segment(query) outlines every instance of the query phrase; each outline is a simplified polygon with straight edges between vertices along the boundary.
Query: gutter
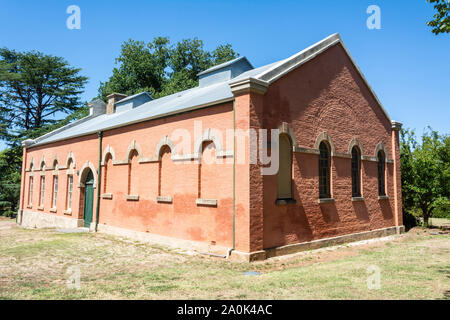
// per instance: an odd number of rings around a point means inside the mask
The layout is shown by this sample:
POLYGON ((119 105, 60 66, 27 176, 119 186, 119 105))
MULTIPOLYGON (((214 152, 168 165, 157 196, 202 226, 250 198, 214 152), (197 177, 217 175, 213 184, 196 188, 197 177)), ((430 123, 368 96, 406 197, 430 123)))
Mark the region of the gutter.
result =
POLYGON ((102 150, 102 145, 103 131, 99 131, 98 133, 99 141, 99 156, 98 165, 97 186, 97 193, 96 214, 95 231, 96 233, 98 229, 99 217, 100 202, 101 196, 101 170, 102 150))

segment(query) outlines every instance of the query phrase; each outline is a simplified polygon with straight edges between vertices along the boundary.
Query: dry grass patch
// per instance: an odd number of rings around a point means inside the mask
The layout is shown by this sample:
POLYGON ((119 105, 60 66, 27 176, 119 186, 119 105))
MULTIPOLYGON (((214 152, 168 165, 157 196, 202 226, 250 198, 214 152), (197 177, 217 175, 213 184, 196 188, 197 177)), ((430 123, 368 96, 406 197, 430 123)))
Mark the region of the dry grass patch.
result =
POLYGON ((28 230, 15 227, 2 228, 8 221, 0 219, 0 298, 7 299, 382 299, 444 299, 450 290, 450 238, 448 234, 431 235, 429 231, 415 229, 403 236, 357 245, 344 245, 251 264, 232 262, 200 255, 185 255, 180 251, 101 234, 83 233, 63 234, 50 229, 28 230), (367 267, 375 264, 381 268, 381 290, 369 290, 366 283, 368 275, 367 267), (67 269, 74 266, 80 269, 81 275, 81 287, 77 290, 68 288, 66 284, 68 276, 67 269), (257 271, 261 275, 251 276, 242 274, 250 270, 257 271))

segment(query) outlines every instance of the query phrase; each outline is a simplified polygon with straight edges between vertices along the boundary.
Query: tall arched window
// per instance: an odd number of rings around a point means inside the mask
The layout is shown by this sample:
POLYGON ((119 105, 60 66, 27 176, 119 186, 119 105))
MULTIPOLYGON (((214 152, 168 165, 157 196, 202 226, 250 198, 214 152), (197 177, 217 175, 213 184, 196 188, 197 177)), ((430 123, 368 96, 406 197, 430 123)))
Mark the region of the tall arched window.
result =
POLYGON ((111 174, 112 164, 112 157, 110 153, 108 153, 105 158, 104 163, 103 183, 103 193, 108 193, 109 187, 109 175, 111 174))
POLYGON ((325 142, 321 141, 319 148, 320 153, 319 156, 319 198, 331 198, 330 185, 330 171, 331 159, 329 146, 325 142))
POLYGON ((284 134, 279 136, 279 170, 277 176, 277 199, 281 200, 286 199, 292 199, 292 144, 290 139, 288 135, 284 134))
POLYGON ((68 161, 67 168, 69 173, 67 175, 67 179, 66 198, 66 211, 70 212, 71 210, 72 205, 73 189, 73 173, 75 165, 71 157, 68 161))
POLYGON ((176 166, 173 162, 171 158, 172 156, 172 152, 169 146, 165 145, 160 149, 159 174, 158 202, 172 202, 172 199, 176 182, 179 177, 177 177, 176 166))
POLYGON ((44 206, 45 186, 45 172, 46 168, 45 166, 45 162, 42 162, 41 165, 40 187, 39 201, 39 206, 42 207, 44 206))
POLYGON ((385 188, 385 155, 384 153, 381 149, 378 153, 378 186, 379 196, 384 196, 386 195, 385 188))
POLYGON ((29 186, 28 201, 28 205, 30 206, 32 205, 33 195, 33 176, 30 176, 29 179, 29 186))
POLYGON ((33 178, 34 180, 33 173, 34 167, 33 162, 31 162, 30 167, 29 187, 28 192, 28 206, 32 206, 33 194, 33 178))
POLYGON ((201 158, 199 162, 199 183, 198 198, 209 199, 217 199, 220 192, 217 188, 216 181, 217 172, 222 167, 217 166, 216 159, 216 147, 213 141, 204 141, 202 144, 202 151, 201 158))
POLYGON ((53 176, 53 180, 52 191, 53 189, 52 196, 52 208, 55 209, 56 209, 57 205, 58 191, 58 164, 56 160, 55 160, 53 164, 54 173, 53 176))
POLYGON ((128 183, 128 195, 137 195, 138 193, 139 188, 138 183, 138 173, 139 175, 138 168, 137 168, 139 163, 138 160, 139 156, 137 151, 134 150, 130 153, 129 158, 129 162, 128 183))
POLYGON ((361 161, 360 152, 359 150, 356 146, 352 148, 351 170, 352 184, 352 196, 355 197, 361 197, 361 161))

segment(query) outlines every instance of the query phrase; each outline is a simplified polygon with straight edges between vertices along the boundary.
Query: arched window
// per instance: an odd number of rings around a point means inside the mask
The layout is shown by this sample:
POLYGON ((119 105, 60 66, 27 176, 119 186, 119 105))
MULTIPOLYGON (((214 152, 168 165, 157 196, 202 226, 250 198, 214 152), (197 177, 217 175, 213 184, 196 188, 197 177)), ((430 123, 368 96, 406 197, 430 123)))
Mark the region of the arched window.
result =
POLYGON ((29 186, 28 201, 28 205, 31 206, 32 206, 33 190, 33 176, 30 176, 29 179, 29 186))
POLYGON ((216 148, 214 142, 210 141, 204 141, 202 144, 202 152, 201 157, 199 163, 199 183, 198 198, 209 199, 217 199, 220 192, 217 188, 216 181, 217 172, 222 167, 218 167, 216 161, 216 148))
POLYGON ((384 196, 386 195, 385 188, 385 155, 384 153, 381 149, 378 153, 378 184, 379 196, 384 196))
POLYGON ((104 164, 103 183, 103 193, 107 193, 109 188, 109 182, 108 180, 111 173, 112 163, 112 156, 109 152, 105 157, 104 164))
POLYGON ((53 168, 55 171, 53 177, 53 182, 52 191, 53 189, 52 196, 52 208, 55 209, 56 209, 57 205, 58 189, 58 162, 55 160, 53 163, 53 168))
POLYGON ((30 172, 28 191, 28 206, 32 206, 33 190, 33 175, 34 165, 33 160, 30 164, 30 172))
POLYGON ((67 173, 67 179, 66 198, 66 211, 70 212, 71 210, 72 205, 73 189, 73 172, 74 166, 75 166, 72 158, 69 158, 67 165, 67 169, 72 173, 67 173))
POLYGON ((162 202, 171 202, 172 196, 173 196, 174 186, 178 177, 176 175, 176 168, 171 158, 172 156, 172 152, 169 146, 165 144, 160 150, 159 159, 160 157, 159 166, 159 181, 158 196, 164 199, 162 202))
POLYGON ((292 199, 292 144, 289 136, 285 134, 281 134, 279 137, 279 170, 277 176, 277 199, 281 200, 286 199, 292 199))
POLYGON ((355 197, 361 197, 361 160, 360 153, 359 149, 356 146, 352 148, 351 156, 352 154, 351 165, 352 189, 352 196, 355 197))
POLYGON ((39 202, 39 206, 42 207, 44 206, 45 186, 45 177, 46 176, 42 175, 40 177, 40 193, 39 202))
POLYGON ((137 168, 139 163, 138 162, 139 156, 137 151, 133 150, 130 154, 129 156, 128 173, 128 195, 137 195, 138 193, 139 188, 138 183, 138 177, 139 173, 137 168))
POLYGON ((319 147, 320 154, 319 155, 319 198, 331 198, 330 185, 330 167, 331 163, 330 150, 328 144, 322 140, 319 147))

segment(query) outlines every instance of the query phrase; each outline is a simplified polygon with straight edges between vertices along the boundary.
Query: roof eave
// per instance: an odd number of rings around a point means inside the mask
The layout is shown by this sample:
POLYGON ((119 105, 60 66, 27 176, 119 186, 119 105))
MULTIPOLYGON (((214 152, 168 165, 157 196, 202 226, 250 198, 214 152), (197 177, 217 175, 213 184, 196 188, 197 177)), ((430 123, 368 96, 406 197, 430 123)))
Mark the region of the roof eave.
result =
POLYGON ((91 135, 96 133, 99 131, 105 131, 127 126, 142 122, 156 119, 164 117, 171 116, 208 107, 221 104, 235 100, 234 97, 235 96, 203 104, 190 107, 180 110, 178 110, 155 116, 140 119, 126 123, 122 123, 117 125, 104 128, 100 130, 92 130, 68 137, 58 139, 46 142, 40 143, 37 141, 31 145, 26 148, 32 147, 36 147, 54 143, 68 140, 80 137, 91 135))

